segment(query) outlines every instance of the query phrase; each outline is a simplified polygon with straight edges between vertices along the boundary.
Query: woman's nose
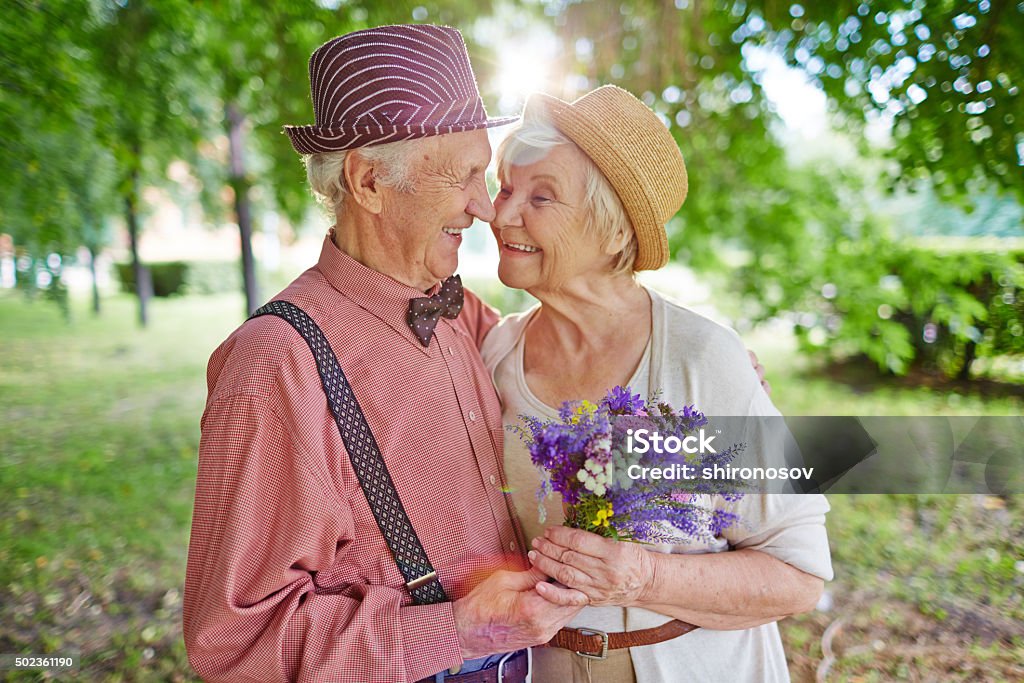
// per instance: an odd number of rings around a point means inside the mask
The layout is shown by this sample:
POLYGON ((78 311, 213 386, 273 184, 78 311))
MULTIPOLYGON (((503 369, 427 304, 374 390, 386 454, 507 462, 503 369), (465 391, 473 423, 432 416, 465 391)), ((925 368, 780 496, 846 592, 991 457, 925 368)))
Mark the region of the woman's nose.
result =
POLYGON ((502 197, 499 195, 495 200, 494 204, 495 210, 495 217, 493 220, 494 225, 498 227, 515 227, 520 226, 522 222, 519 207, 519 202, 510 197, 502 197))

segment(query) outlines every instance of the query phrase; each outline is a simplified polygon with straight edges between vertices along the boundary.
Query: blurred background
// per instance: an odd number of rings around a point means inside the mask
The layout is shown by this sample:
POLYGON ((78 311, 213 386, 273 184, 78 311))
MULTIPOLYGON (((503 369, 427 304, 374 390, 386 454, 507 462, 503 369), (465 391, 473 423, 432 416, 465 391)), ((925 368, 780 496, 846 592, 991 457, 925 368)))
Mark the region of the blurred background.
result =
MULTIPOLYGON (((656 111, 680 144, 690 173, 690 197, 669 226, 673 262, 643 279, 697 310, 737 329, 766 365, 776 404, 787 415, 1022 415, 1024 395, 1024 3, 1008 0, 883 0, 798 4, 761 0, 416 2, 183 0, 7 0, 0 11, 0 653, 79 653, 83 664, 60 680, 192 680, 180 635, 181 599, 207 359, 216 345, 254 309, 315 261, 329 220, 311 199, 301 164, 280 127, 312 122, 306 63, 316 46, 341 33, 386 23, 439 22, 462 30, 490 114, 516 113, 533 89, 570 99, 606 82, 628 88, 656 111)), ((837 576, 816 611, 781 623, 794 680, 1022 680, 1024 672, 1024 499, 979 495, 831 496, 830 533, 837 576)), ((495 280, 496 251, 486 226, 476 225, 463 242, 460 272, 473 288, 506 313, 531 303, 495 280)), ((9 680, 41 680, 46 674, 4 672, 9 680)))

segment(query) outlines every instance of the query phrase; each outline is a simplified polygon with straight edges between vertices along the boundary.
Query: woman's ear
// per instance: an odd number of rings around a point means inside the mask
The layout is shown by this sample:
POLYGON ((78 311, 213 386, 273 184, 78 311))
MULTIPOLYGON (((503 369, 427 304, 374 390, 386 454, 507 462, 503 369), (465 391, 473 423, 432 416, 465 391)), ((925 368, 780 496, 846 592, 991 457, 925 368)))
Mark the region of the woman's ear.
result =
POLYGON ((381 191, 382 187, 377 178, 373 163, 362 156, 358 150, 353 150, 346 155, 343 168, 343 179, 354 201, 367 211, 374 214, 380 214, 383 206, 381 191))
POLYGON ((628 226, 623 228, 619 228, 613 237, 607 241, 604 250, 607 255, 614 256, 623 251, 627 246, 631 238, 631 227, 628 226))

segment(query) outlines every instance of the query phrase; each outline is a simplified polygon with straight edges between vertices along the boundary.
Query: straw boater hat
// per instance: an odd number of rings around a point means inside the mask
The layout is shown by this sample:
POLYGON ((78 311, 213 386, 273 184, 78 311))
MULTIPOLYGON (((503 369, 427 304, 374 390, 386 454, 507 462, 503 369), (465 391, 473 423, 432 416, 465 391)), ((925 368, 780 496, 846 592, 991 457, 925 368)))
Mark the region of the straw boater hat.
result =
POLYGON ((681 207, 688 190, 687 173, 680 150, 668 129, 652 110, 628 92, 615 86, 608 85, 596 89, 571 103, 540 93, 529 96, 523 115, 540 108, 558 130, 573 142, 592 160, 614 188, 634 227, 639 246, 634 270, 659 269, 668 262, 669 252, 665 224, 681 207))
POLYGON ((430 25, 394 25, 353 32, 336 38, 319 47, 310 58, 309 70, 315 125, 284 126, 294 148, 302 154, 337 151, 401 140, 473 130, 511 123, 519 117, 488 119, 477 86, 462 35, 454 28, 430 25))

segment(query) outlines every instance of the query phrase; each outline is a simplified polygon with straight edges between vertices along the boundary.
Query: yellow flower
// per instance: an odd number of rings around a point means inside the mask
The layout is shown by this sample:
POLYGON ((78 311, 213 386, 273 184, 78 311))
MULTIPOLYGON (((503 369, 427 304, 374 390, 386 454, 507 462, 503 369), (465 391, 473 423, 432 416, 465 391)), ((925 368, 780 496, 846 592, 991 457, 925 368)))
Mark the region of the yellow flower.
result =
POLYGON ((597 411, 597 405, 584 399, 574 410, 573 416, 571 419, 571 424, 577 424, 583 416, 590 417, 597 411))
POLYGON ((614 514, 613 507, 609 502, 606 508, 597 511, 595 517, 595 526, 600 527, 606 527, 610 526, 610 517, 614 514))

